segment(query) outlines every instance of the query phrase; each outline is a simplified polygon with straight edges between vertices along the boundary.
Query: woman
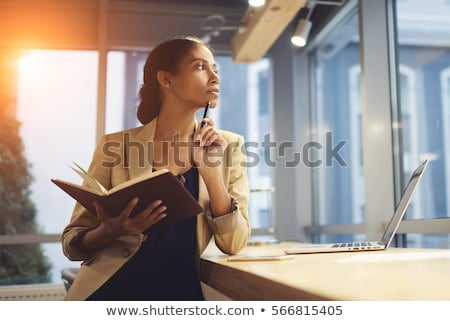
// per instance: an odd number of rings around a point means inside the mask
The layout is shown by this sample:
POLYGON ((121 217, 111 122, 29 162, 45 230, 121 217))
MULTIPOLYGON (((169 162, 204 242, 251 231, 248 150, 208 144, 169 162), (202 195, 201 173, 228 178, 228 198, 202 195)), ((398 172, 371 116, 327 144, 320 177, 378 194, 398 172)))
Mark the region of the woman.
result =
POLYGON ((183 179, 185 186, 197 200, 205 211, 196 217, 173 225, 166 229, 145 234, 144 231, 165 217, 164 211, 171 205, 155 201, 137 216, 129 219, 130 212, 139 200, 133 199, 118 217, 110 217, 99 204, 95 204, 97 213, 90 213, 77 203, 69 223, 62 233, 63 253, 71 260, 81 260, 82 264, 75 280, 67 293, 66 300, 203 300, 198 273, 199 257, 213 237, 218 248, 226 254, 236 254, 245 246, 250 235, 250 228, 247 211, 248 188, 242 137, 233 133, 216 129, 212 120, 208 118, 202 119, 206 126, 201 126, 195 118, 195 112, 209 102, 212 109, 216 106, 219 94, 219 78, 211 49, 195 37, 179 37, 164 42, 152 50, 144 67, 144 83, 140 91, 139 119, 144 125, 140 127, 104 136, 96 148, 89 170, 105 187, 110 188, 148 171, 166 168, 183 179), (116 157, 111 160, 112 148, 116 157))

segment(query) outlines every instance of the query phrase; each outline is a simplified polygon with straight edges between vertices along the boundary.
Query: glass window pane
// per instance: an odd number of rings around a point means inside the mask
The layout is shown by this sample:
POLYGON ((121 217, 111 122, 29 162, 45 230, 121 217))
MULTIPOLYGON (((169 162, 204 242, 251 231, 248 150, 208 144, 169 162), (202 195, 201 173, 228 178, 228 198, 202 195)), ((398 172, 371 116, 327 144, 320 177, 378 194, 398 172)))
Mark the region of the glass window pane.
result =
POLYGON ((419 234, 411 233, 406 235, 407 247, 416 248, 449 248, 450 238, 449 234, 419 234))
POLYGON ((257 62, 250 64, 234 64, 229 56, 217 56, 216 60, 219 67, 221 94, 218 106, 210 116, 218 118, 217 124, 221 128, 230 130, 243 135, 248 147, 248 174, 250 187, 249 214, 252 228, 269 229, 274 227, 274 219, 272 211, 272 169, 269 163, 264 161, 266 149, 262 148, 262 143, 271 130, 271 112, 272 108, 271 101, 271 67, 269 58, 264 58, 257 62))
MULTIPOLYGON (((406 215, 406 219, 424 219, 449 217, 450 183, 450 94, 450 47, 448 22, 450 18, 450 3, 446 1, 433 1, 432 6, 430 3, 418 0, 397 1, 398 58, 400 110, 399 115, 399 130, 401 134, 401 158, 403 185, 405 185, 413 169, 426 157, 430 157, 432 161, 427 172, 418 188, 406 215)), ((408 246, 432 244, 424 240, 408 238, 408 246)))
POLYGON ((131 128, 141 125, 136 116, 138 103, 138 94, 142 81, 142 75, 143 69, 148 53, 135 51, 109 51, 107 58, 107 87, 105 131, 108 133, 119 131, 124 129, 131 128))
MULTIPOLYGON (((58 178, 81 183, 81 179, 68 167, 73 161, 88 166, 95 143, 97 84, 97 64, 98 54, 94 51, 33 50, 28 53, 28 67, 20 69, 18 80, 17 116, 21 124, 21 133, 25 148, 25 155, 30 163, 33 180, 31 187, 31 198, 37 210, 37 223, 41 232, 47 234, 59 234, 69 221, 75 201, 50 182, 50 178, 58 178)), ((60 273, 61 267, 73 264, 63 257, 60 244, 40 244, 52 267, 51 278, 53 282, 61 282, 60 273)), ((18 251, 17 256, 23 255, 18 251)))
MULTIPOLYGON (((442 218, 450 216, 450 66, 450 29, 448 25, 450 17, 450 3, 446 1, 433 1, 433 5, 419 0, 410 0, 406 1, 397 1, 396 16, 398 35, 397 41, 399 84, 399 122, 398 129, 400 133, 401 165, 402 188, 404 187, 413 169, 426 157, 430 157, 432 161, 426 174, 416 192, 406 214, 406 219, 419 219, 442 218)), ((427 247, 446 248, 450 245, 448 236, 442 235, 408 234, 405 238, 407 247, 427 247)))
MULTIPOLYGON (((314 66, 312 71, 314 88, 314 103, 311 112, 313 116, 313 132, 308 165, 313 168, 313 183, 315 196, 314 205, 315 224, 335 224, 360 223, 364 221, 364 180, 362 166, 360 75, 360 54, 358 33, 358 15, 355 13, 341 24, 336 27, 318 46, 313 52, 311 57, 314 62, 314 66)), ((340 236, 333 236, 333 240, 339 240, 340 236)))

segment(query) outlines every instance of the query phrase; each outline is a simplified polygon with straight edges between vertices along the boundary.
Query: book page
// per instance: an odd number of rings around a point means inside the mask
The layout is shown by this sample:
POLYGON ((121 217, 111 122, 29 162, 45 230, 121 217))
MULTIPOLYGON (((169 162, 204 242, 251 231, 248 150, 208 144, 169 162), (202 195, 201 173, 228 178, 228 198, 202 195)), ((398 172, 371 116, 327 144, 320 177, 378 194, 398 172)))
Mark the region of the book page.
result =
POLYGON ((106 188, 94 177, 85 170, 79 165, 77 163, 73 162, 73 163, 76 167, 69 166, 78 174, 82 177, 84 181, 88 186, 105 195, 109 193, 108 192, 106 188))
POLYGON ((100 196, 104 196, 105 194, 101 192, 96 189, 92 188, 89 186, 82 186, 68 181, 57 179, 51 179, 51 181, 69 194, 69 195, 73 197, 72 193, 67 191, 69 189, 72 191, 76 190, 81 191, 86 191, 86 192, 100 196))
POLYGON ((80 166, 74 162, 75 167, 70 166, 73 170, 81 176, 86 184, 91 188, 95 190, 103 195, 107 195, 113 193, 117 191, 133 185, 137 183, 169 172, 167 169, 161 169, 156 171, 152 171, 149 169, 148 173, 135 178, 131 179, 116 186, 108 190, 94 177, 80 166))

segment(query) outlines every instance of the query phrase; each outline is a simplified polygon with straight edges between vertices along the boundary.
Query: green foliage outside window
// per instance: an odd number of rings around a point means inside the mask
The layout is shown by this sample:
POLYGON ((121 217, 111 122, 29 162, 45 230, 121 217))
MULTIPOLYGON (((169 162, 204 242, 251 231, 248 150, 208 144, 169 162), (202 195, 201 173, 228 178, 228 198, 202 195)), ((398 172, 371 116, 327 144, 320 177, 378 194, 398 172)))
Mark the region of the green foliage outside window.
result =
MULTIPOLYGON (((33 177, 30 172, 30 166, 24 155, 24 148, 20 133, 20 125, 15 115, 15 95, 17 68, 13 67, 11 56, 0 52, 0 235, 11 235, 34 234, 39 233, 39 228, 35 222, 36 218, 36 209, 30 198, 30 191, 29 187, 33 177)), ((51 266, 41 248, 40 244, 21 244, 17 245, 0 245, 0 285, 17 284, 42 283, 50 282, 50 272, 51 266)))

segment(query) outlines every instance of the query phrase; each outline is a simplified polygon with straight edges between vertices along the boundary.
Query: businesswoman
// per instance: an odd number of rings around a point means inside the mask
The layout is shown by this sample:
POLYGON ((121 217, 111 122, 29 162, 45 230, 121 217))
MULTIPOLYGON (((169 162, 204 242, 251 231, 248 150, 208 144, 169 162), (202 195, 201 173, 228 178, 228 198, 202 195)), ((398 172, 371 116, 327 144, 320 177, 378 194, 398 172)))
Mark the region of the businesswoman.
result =
POLYGON ((147 58, 143 73, 143 85, 140 91, 140 102, 137 115, 143 126, 107 135, 102 138, 95 151, 88 171, 106 187, 110 188, 149 171, 166 168, 183 181, 185 186, 198 201, 204 211, 195 217, 161 230, 145 233, 148 228, 165 218, 165 210, 172 204, 162 204, 157 200, 136 216, 130 219, 129 214, 139 200, 133 199, 118 217, 112 217, 97 203, 95 213, 91 213, 76 203, 71 219, 62 234, 63 253, 71 260, 82 261, 80 269, 66 296, 66 300, 201 300, 203 296, 198 273, 199 258, 212 238, 220 250, 227 254, 236 254, 245 246, 250 235, 250 226, 247 213, 248 185, 245 164, 245 156, 242 152, 243 138, 236 134, 215 128, 212 119, 204 118, 205 126, 195 119, 195 113, 208 102, 215 108, 219 95, 219 80, 212 50, 198 39, 191 37, 176 37, 156 46, 147 58))

